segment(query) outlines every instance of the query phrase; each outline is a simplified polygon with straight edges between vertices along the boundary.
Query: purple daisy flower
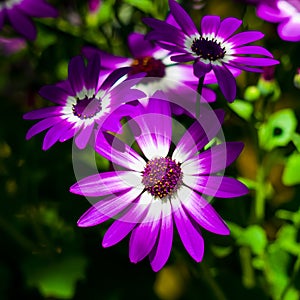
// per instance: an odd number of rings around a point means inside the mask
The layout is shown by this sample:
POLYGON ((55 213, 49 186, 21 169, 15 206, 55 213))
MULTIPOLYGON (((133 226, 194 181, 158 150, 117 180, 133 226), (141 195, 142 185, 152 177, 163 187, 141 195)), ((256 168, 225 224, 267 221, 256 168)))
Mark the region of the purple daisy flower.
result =
POLYGON ((59 105, 40 109, 26 113, 23 118, 28 120, 43 119, 29 129, 25 139, 29 139, 35 135, 45 130, 49 129, 44 139, 42 150, 47 150, 58 141, 63 142, 75 136, 75 142, 78 148, 83 149, 88 143, 95 128, 99 126, 104 130, 109 130, 113 132, 119 132, 121 125, 119 121, 124 115, 128 115, 132 108, 121 104, 146 96, 141 91, 130 88, 141 79, 129 79, 118 84, 116 82, 128 72, 128 68, 121 68, 113 72, 108 76, 100 76, 100 58, 96 55, 90 59, 86 65, 82 56, 76 56, 70 61, 68 69, 68 80, 59 83, 55 85, 44 86, 39 92, 41 96, 59 105), (102 78, 106 78, 105 80, 101 82, 102 78))
POLYGON ((172 122, 170 105, 167 101, 151 98, 146 108, 141 106, 135 117, 129 121, 129 125, 133 132, 137 143, 143 153, 143 157, 125 143, 109 134, 99 132, 100 136, 95 148, 98 153, 111 161, 117 167, 114 171, 97 174, 82 179, 70 188, 70 192, 88 197, 93 206, 81 216, 78 222, 79 227, 86 227, 100 224, 111 218, 117 218, 105 233, 102 243, 102 247, 109 247, 119 242, 131 232, 129 247, 129 255, 131 262, 137 263, 149 255, 151 266, 154 271, 160 270, 165 264, 171 252, 174 227, 174 223, 184 246, 192 258, 199 263, 202 259, 204 251, 204 242, 201 234, 200 227, 217 234, 228 235, 230 230, 206 198, 215 196, 225 198, 242 196, 248 192, 247 188, 234 178, 220 176, 219 172, 223 170, 235 160, 243 148, 243 144, 238 142, 229 142, 216 145, 204 151, 202 149, 219 131, 225 114, 220 110, 215 113, 210 109, 201 108, 201 123, 195 122, 180 138, 174 151, 170 150, 172 135, 177 134, 177 130, 172 130, 172 122))
POLYGON ((300 0, 275 0, 273 1, 259 1, 257 4, 257 9, 256 14, 262 19, 270 22, 279 23, 277 30, 280 38, 287 41, 291 41, 295 42, 300 41, 300 0))
POLYGON ((51 6, 43 0, 2 0, 0 3, 0 30, 4 23, 7 18, 15 30, 21 34, 26 38, 30 40, 34 40, 37 34, 35 26, 30 17, 34 17, 45 18, 50 17, 55 18, 58 14, 56 9, 51 6))
POLYGON ((144 22, 154 29, 145 36, 149 40, 153 40, 164 48, 181 54, 172 56, 171 60, 177 62, 187 62, 194 61, 194 73, 198 78, 202 78, 212 71, 212 73, 219 85, 222 92, 227 100, 231 102, 236 98, 236 82, 231 70, 237 69, 255 72, 261 72, 260 67, 278 64, 278 60, 272 59, 272 54, 264 48, 260 46, 251 46, 247 44, 262 38, 263 34, 257 31, 250 31, 233 34, 241 25, 242 21, 232 17, 226 18, 221 21, 219 16, 203 16, 201 23, 201 30, 199 31, 185 10, 175 0, 169 0, 170 10, 174 18, 181 28, 181 30, 163 21, 145 17, 144 22), (265 57, 247 57, 244 55, 254 55, 267 56, 265 57))
MULTIPOLYGON (((157 90, 161 90, 166 93, 169 90, 181 90, 182 83, 193 88, 196 88, 198 83, 198 78, 193 75, 193 66, 174 63, 170 58, 170 51, 164 49, 157 45, 149 41, 145 40, 145 35, 138 33, 131 33, 128 38, 128 45, 133 58, 131 58, 116 56, 90 46, 85 46, 82 50, 83 54, 88 58, 92 56, 96 53, 100 53, 101 59, 101 65, 108 70, 114 70, 120 67, 131 67, 129 74, 135 74, 141 72, 145 72, 150 79, 146 78, 138 85, 139 89, 140 89, 150 96, 157 90)), ((202 89, 202 96, 207 102, 211 102, 215 101, 216 97, 215 93, 211 90, 205 87, 202 89)), ((217 83, 215 77, 210 74, 205 79, 204 84, 212 84, 217 83)), ((166 20, 167 23, 179 28, 172 16, 169 16, 166 20)), ((241 73, 236 70, 234 70, 236 76, 241 73)))

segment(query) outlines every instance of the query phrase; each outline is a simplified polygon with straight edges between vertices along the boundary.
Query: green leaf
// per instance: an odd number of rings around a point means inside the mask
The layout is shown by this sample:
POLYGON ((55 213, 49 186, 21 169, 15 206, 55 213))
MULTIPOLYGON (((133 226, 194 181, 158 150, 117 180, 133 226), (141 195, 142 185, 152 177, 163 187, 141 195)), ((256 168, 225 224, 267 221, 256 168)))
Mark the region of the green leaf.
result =
POLYGON ((254 254, 258 255, 263 253, 267 245, 267 238, 264 229, 257 225, 253 225, 248 227, 247 227, 237 239, 237 244, 245 246, 249 246, 254 254))
POLYGON ((258 132, 259 139, 260 145, 264 150, 270 151, 276 147, 282 146, 286 146, 291 140, 294 135, 297 124, 297 120, 294 113, 292 109, 284 109, 277 112, 270 116, 269 120, 265 123, 260 126, 258 132))
POLYGON ((123 2, 125 2, 147 14, 149 14, 154 15, 156 10, 155 11, 155 6, 154 6, 152 1, 148 0, 126 0, 123 2))
POLYGON ((294 133, 292 137, 292 140, 294 144, 298 151, 299 153, 300 151, 300 135, 298 133, 294 133))
POLYGON ((253 112, 253 107, 251 103, 246 102, 242 100, 237 99, 232 103, 228 104, 231 109, 239 116, 247 121, 249 121, 253 112))
POLYGON ((282 180, 285 185, 290 186, 300 183, 300 171, 299 173, 300 167, 300 153, 294 153, 288 157, 284 171, 282 176, 282 180))
POLYGON ((51 261, 37 258, 37 257, 29 259, 24 263, 23 268, 27 281, 28 286, 37 287, 42 295, 47 298, 71 299, 74 295, 77 280, 84 278, 84 272, 87 262, 85 257, 78 255, 71 255, 69 256, 65 256, 54 261, 51 261))

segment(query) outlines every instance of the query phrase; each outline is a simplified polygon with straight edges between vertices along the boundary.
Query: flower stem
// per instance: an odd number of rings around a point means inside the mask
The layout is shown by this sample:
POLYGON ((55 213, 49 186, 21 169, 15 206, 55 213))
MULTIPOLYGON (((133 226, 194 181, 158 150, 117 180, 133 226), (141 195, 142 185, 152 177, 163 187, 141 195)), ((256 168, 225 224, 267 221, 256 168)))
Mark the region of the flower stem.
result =
POLYGON ((265 176, 264 167, 262 164, 258 169, 257 174, 257 178, 256 180, 257 184, 255 196, 255 204, 254 210, 255 214, 256 222, 259 223, 264 219, 265 211, 265 189, 266 191, 265 182, 265 176))
POLYGON ((204 80, 204 76, 203 76, 199 78, 199 80, 197 88, 197 94, 195 110, 196 110, 196 118, 199 118, 200 114, 200 103, 202 95, 202 91, 204 80))
POLYGON ((227 299, 224 293, 221 288, 216 281, 213 276, 209 268, 205 262, 204 261, 200 263, 200 267, 203 275, 203 277, 210 288, 211 290, 214 294, 216 300, 227 300, 227 299))

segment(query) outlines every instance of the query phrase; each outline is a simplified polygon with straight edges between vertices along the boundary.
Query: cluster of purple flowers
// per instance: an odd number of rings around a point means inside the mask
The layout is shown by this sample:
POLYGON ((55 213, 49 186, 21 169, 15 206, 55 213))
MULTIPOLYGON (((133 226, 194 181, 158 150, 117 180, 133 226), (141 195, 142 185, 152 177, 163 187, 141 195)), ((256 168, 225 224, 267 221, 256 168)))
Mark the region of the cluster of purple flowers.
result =
MULTIPOLYGON (((81 227, 97 225, 115 217, 114 222, 108 229, 103 239, 103 247, 112 246, 130 234, 129 251, 130 260, 135 263, 148 256, 153 270, 158 271, 165 265, 171 251, 175 224, 185 249, 195 261, 201 262, 204 251, 204 244, 200 228, 222 235, 229 235, 228 227, 209 202, 212 197, 230 198, 245 195, 249 190, 236 179, 224 176, 221 172, 236 159, 242 150, 243 144, 239 142, 227 142, 219 143, 216 137, 220 131, 224 117, 223 110, 212 110, 207 103, 217 100, 215 93, 204 85, 216 83, 226 99, 231 103, 236 97, 236 78, 242 71, 261 72, 263 67, 275 65, 279 62, 263 47, 249 44, 262 38, 263 34, 257 31, 236 32, 243 22, 232 17, 221 20, 219 16, 203 16, 200 31, 185 10, 175 0, 169 0, 170 14, 165 21, 147 18, 143 22, 153 29, 147 34, 133 33, 128 36, 128 43, 132 56, 128 58, 113 55, 91 47, 84 47, 81 55, 73 58, 69 63, 67 80, 43 87, 38 93, 56 105, 25 113, 24 118, 30 120, 39 120, 27 133, 27 139, 47 129, 42 148, 46 150, 55 144, 73 138, 79 150, 89 146, 116 166, 115 170, 89 176, 80 180, 71 187, 70 191, 96 201, 90 209, 82 215, 78 222, 81 227), (171 140, 175 132, 173 118, 178 114, 184 114, 193 120, 192 125, 175 141, 171 140), (124 119, 126 119, 136 142, 134 148, 118 136, 122 133, 124 119), (201 92, 200 116, 195 116, 198 96, 196 91, 201 92)), ((13 18, 13 14, 21 14, 26 26, 27 38, 33 38, 35 34, 27 18, 36 11, 31 0, 10 1, 0 4, 0 26, 4 16, 8 16, 13 26, 22 34, 20 23, 13 18)), ((36 2, 43 12, 38 17, 55 16, 55 11, 41 0, 36 2)))

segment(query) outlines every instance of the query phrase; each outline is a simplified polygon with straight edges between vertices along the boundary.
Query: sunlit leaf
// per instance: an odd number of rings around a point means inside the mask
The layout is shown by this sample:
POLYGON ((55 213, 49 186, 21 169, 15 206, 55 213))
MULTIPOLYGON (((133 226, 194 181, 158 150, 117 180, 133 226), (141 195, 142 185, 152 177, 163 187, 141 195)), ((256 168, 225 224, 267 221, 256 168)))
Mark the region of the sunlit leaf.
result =
POLYGON ((294 153, 288 157, 284 171, 282 176, 282 180, 285 185, 289 186, 293 185, 298 184, 300 183, 300 171, 299 173, 300 167, 300 153, 294 153))
POLYGON ((265 123, 261 125, 258 132, 260 145, 264 149, 269 151, 276 147, 282 146, 286 146, 291 140, 294 134, 295 130, 297 126, 297 120, 294 113, 292 109, 284 109, 277 112, 270 116, 269 120, 265 123))
POLYGON ((261 254, 264 252, 265 248, 267 245, 267 238, 264 229, 257 225, 253 225, 248 227, 243 231, 243 232, 237 239, 237 243, 240 245, 249 246, 254 254, 261 254))
POLYGON ((84 278, 84 272, 87 261, 85 257, 78 255, 72 255, 59 259, 54 260, 56 261, 49 261, 38 259, 30 259, 24 262, 24 272, 29 286, 38 288, 41 294, 46 298, 51 297, 62 299, 71 299, 75 292, 76 281, 84 278))
POLYGON ((249 121, 253 112, 253 107, 251 103, 241 100, 237 99, 232 103, 228 104, 231 109, 239 116, 247 121, 249 121))

